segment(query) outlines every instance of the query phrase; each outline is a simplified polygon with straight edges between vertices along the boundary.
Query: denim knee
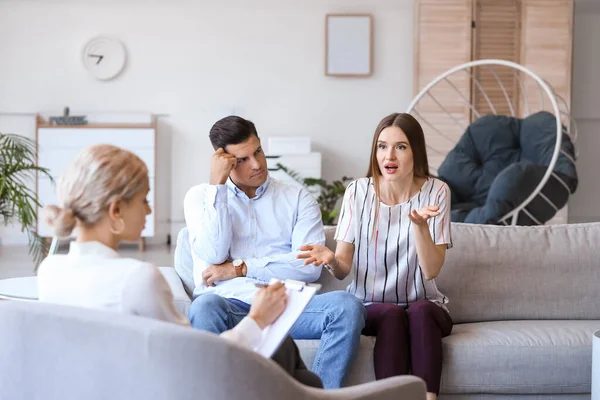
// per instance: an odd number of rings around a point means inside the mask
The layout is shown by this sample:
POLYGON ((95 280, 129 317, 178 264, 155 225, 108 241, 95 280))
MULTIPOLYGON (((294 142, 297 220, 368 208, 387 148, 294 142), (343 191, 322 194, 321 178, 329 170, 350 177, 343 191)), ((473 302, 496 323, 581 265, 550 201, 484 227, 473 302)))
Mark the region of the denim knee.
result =
POLYGON ((194 299, 190 306, 188 312, 188 316, 190 319, 196 316, 202 315, 204 316, 215 315, 220 315, 225 309, 227 305, 226 299, 216 294, 212 293, 207 293, 199 296, 194 299))
POLYGON ((342 319, 349 329, 362 331, 366 320, 366 310, 363 304, 356 296, 344 291, 337 291, 335 292, 329 292, 330 300, 334 307, 336 317, 342 319))

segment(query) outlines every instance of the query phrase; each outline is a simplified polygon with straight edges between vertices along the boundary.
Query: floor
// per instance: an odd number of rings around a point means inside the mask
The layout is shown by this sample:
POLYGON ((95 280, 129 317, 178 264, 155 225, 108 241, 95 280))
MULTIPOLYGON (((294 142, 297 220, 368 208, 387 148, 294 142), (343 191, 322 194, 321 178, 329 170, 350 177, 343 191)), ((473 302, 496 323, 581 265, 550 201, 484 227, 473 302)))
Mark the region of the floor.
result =
MULTIPOLYGON (((27 246, 0 246, 0 279, 29 276, 35 276, 34 265, 29 255, 27 246)), ((140 252, 137 246, 133 245, 126 245, 119 249, 119 252, 122 256, 136 258, 145 261, 152 262, 159 266, 173 266, 173 257, 175 246, 159 245, 147 245, 145 252, 140 252)), ((59 249, 58 254, 68 252, 68 244, 62 244, 59 249)))

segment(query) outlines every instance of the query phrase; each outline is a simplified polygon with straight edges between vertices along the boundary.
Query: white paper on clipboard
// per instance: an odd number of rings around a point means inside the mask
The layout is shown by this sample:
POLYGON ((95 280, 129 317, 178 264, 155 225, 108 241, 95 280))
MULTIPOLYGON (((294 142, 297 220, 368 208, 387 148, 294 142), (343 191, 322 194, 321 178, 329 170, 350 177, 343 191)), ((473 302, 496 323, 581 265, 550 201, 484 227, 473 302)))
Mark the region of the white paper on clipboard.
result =
MULTIPOLYGON (((274 323, 263 330, 261 344, 254 350, 268 358, 273 355, 288 334, 292 327, 303 311, 308 303, 320 288, 320 284, 306 284, 302 282, 288 280, 284 282, 288 296, 288 304, 284 311, 274 323)), ((276 282, 275 278, 271 283, 276 282)))

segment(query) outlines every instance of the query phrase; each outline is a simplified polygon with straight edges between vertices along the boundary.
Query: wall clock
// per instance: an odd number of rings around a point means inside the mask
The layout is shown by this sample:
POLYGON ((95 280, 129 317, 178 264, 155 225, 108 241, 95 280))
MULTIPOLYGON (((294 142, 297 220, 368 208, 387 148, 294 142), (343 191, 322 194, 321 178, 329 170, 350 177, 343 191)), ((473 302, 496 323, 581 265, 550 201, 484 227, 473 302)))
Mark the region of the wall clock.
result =
POLYGON ((117 39, 106 37, 98 37, 89 41, 84 48, 82 56, 85 68, 97 79, 102 80, 109 80, 114 78, 122 72, 126 64, 126 50, 123 44, 117 39))

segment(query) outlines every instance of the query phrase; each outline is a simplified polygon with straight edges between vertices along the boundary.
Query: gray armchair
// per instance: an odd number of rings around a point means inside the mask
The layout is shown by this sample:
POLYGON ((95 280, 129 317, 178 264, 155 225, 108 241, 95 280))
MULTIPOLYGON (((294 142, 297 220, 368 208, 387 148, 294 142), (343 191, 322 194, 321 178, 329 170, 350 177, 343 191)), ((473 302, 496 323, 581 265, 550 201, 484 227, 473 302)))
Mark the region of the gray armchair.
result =
POLYGON ((292 379, 275 363, 255 353, 236 346, 212 334, 151 319, 117 314, 110 312, 32 302, 0 301, 0 399, 34 399, 59 400, 82 399, 145 399, 209 399, 213 400, 258 399, 363 399, 394 400, 403 399, 418 400, 425 399, 425 384, 419 378, 408 376, 398 377, 342 389, 328 391, 305 387, 292 379))

